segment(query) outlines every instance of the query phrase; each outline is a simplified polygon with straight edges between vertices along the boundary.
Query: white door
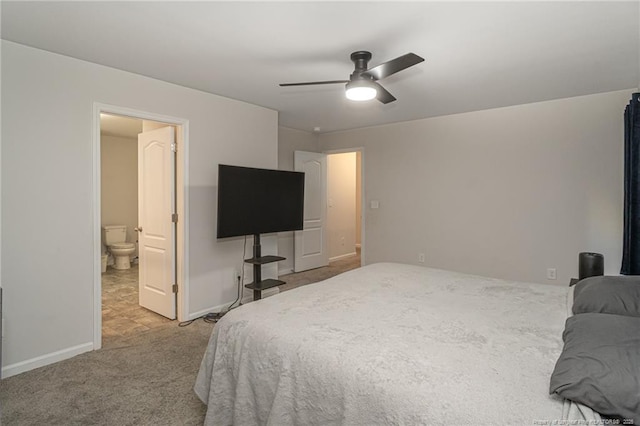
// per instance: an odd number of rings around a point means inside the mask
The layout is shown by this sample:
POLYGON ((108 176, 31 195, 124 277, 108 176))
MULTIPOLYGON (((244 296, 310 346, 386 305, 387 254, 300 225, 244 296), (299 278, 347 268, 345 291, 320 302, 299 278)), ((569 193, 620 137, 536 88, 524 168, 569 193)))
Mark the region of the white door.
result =
POLYGON ((139 267, 139 305, 171 319, 176 318, 176 300, 173 288, 175 277, 175 225, 172 219, 174 205, 175 147, 175 131, 173 127, 166 127, 139 134, 138 139, 138 215, 139 267))
POLYGON ((294 169, 305 173, 303 230, 294 232, 294 271, 298 272, 328 265, 328 250, 326 242, 326 211, 327 177, 327 154, 298 151, 294 151, 294 169))

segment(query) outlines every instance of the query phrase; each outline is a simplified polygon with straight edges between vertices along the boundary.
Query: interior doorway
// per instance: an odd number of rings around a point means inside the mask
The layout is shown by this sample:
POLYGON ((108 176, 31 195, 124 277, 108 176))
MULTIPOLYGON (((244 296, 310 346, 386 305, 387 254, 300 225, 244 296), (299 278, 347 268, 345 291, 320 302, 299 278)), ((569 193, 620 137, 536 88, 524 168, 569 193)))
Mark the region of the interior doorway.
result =
POLYGON ((327 152, 327 242, 330 262, 358 257, 361 265, 363 264, 361 252, 362 248, 363 225, 362 206, 362 150, 350 151, 327 152))
POLYGON ((358 256, 357 262, 361 267, 365 263, 365 218, 363 214, 364 192, 364 148, 354 148, 338 151, 318 152, 294 151, 294 170, 305 173, 305 205, 303 230, 294 232, 294 266, 293 271, 297 273, 312 269, 324 267, 333 262, 358 256))
POLYGON ((98 267, 94 284, 94 349, 102 348, 103 338, 127 336, 169 324, 174 319, 182 320, 188 310, 186 294, 188 289, 186 266, 187 193, 185 169, 187 133, 187 121, 115 107, 96 104, 94 108, 94 171, 96 240, 95 249, 98 267))
MULTIPOLYGON (((157 130, 166 128, 164 140, 169 144, 174 142, 176 127, 164 123, 111 114, 100 114, 101 199, 102 335, 103 340, 112 337, 121 337, 163 326, 175 318, 175 294, 161 294, 171 306, 167 309, 158 308, 143 301, 147 292, 154 296, 163 289, 146 290, 140 285, 145 271, 156 269, 158 265, 150 267, 141 243, 143 229, 141 225, 145 200, 150 197, 145 195, 147 185, 140 180, 147 169, 164 168, 164 164, 145 164, 145 156, 153 163, 162 162, 162 153, 149 156, 140 145, 142 136, 155 134, 157 130)), ((168 179, 155 179, 157 188, 149 188, 164 198, 175 199, 175 180, 173 176, 173 164, 169 164, 168 179)), ((159 281, 174 281, 175 259, 175 234, 171 229, 168 242, 171 246, 169 262, 156 262, 160 264, 166 264, 169 271, 158 271, 154 273, 159 281), (170 275, 162 278, 163 273, 170 275)))

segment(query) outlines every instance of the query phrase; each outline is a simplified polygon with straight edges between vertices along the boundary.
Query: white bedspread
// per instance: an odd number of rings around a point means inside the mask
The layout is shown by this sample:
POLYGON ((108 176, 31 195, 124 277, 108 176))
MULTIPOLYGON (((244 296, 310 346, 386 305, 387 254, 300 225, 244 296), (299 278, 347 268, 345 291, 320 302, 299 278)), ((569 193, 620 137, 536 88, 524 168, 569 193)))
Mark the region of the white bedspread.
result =
POLYGON ((560 398, 548 395, 549 378, 562 348, 561 338, 566 317, 567 287, 506 281, 408 265, 379 263, 348 272, 320 283, 309 285, 249 304, 230 312, 216 325, 198 375, 195 391, 208 408, 205 425, 313 425, 391 425, 475 424, 530 425, 561 419, 563 403, 560 398))

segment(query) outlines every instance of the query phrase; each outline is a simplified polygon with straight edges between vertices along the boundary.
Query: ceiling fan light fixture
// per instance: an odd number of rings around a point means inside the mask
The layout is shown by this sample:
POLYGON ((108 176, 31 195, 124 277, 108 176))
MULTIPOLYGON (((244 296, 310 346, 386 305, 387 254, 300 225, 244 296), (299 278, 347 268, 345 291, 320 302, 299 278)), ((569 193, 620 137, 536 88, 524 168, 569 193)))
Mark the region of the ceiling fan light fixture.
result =
POLYGON ((365 101, 370 100, 376 98, 377 94, 376 88, 365 80, 359 81, 352 81, 346 84, 346 95, 347 99, 355 101, 365 101))
POLYGON ((346 84, 345 96, 350 100, 359 101, 366 101, 376 98, 381 104, 387 104, 397 99, 383 87, 378 81, 417 64, 425 60, 414 53, 408 53, 399 57, 376 66, 372 68, 368 68, 368 62, 372 56, 370 52, 366 51, 357 51, 352 53, 350 57, 354 65, 354 71, 350 76, 349 80, 338 80, 316 81, 296 83, 281 83, 280 87, 293 86, 322 85, 329 84, 346 84))

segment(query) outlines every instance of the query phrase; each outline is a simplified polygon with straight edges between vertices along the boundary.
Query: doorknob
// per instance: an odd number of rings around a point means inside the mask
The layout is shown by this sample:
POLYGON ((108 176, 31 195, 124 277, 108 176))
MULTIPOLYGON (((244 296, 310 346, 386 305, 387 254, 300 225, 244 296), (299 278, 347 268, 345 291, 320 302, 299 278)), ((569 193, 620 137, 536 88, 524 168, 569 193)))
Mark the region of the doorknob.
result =
POLYGON ((138 232, 142 232, 143 228, 142 230, 142 227, 138 227, 134 228, 134 231, 138 232))

